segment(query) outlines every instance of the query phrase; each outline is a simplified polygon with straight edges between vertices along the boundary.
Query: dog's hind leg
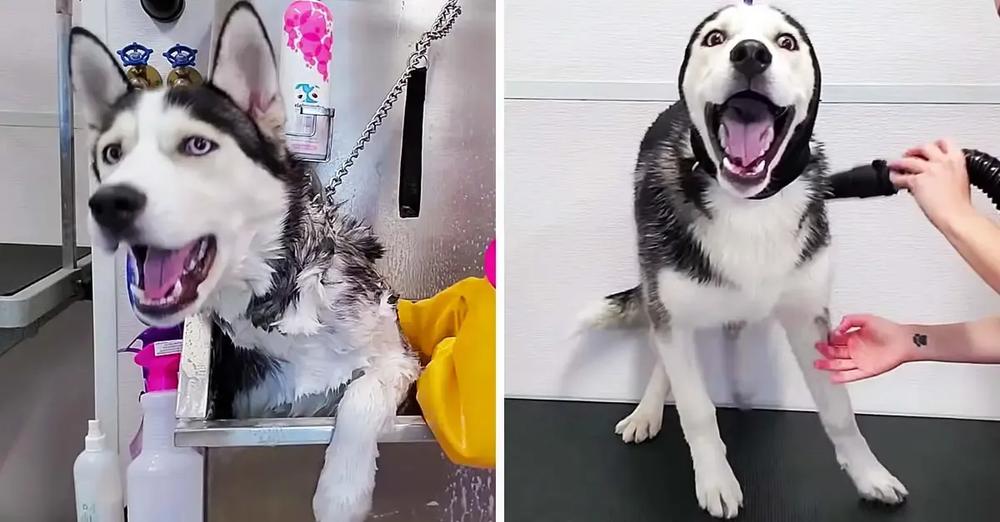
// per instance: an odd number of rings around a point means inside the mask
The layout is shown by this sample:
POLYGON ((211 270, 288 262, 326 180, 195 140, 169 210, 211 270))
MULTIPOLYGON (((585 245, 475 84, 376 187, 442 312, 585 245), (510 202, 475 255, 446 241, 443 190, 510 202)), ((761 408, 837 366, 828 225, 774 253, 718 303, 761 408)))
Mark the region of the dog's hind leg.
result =
POLYGON ((317 522, 362 522, 370 510, 374 486, 379 435, 393 422, 398 404, 402 401, 418 370, 415 359, 408 354, 400 352, 379 355, 364 374, 348 386, 339 405, 333 437, 327 449, 324 465, 313 500, 313 507, 317 522))
POLYGON ((815 402, 821 422, 834 447, 839 464, 849 475, 863 498, 894 504, 902 502, 907 494, 906 488, 877 460, 858 428, 847 390, 845 386, 832 383, 826 374, 815 369, 813 365, 816 355, 814 348, 815 343, 829 334, 829 311, 819 306, 810 313, 800 305, 779 308, 777 316, 787 334, 789 341, 815 402))
POLYGON ((713 403, 709 395, 696 358, 693 330, 669 324, 666 312, 659 302, 650 307, 660 306, 659 313, 651 311, 650 316, 654 318, 652 330, 653 341, 659 353, 673 392, 681 425, 691 453, 695 476, 696 495, 700 506, 716 518, 732 518, 737 515, 743 500, 742 490, 726 458, 726 448, 720 436, 713 403))
POLYGON ((655 357, 656 361, 643 395, 635 409, 615 426, 615 433, 620 435, 625 443, 639 443, 652 438, 657 435, 661 427, 665 400, 669 390, 669 381, 658 352, 655 357))

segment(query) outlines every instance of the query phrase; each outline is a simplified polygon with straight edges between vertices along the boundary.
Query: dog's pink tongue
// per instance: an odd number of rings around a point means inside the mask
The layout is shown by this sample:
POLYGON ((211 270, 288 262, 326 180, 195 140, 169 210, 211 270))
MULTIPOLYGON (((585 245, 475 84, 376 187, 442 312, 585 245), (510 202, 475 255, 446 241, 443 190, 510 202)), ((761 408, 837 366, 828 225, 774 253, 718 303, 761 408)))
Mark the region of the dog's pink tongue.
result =
POLYGON ((167 296, 183 273, 185 264, 193 248, 197 245, 197 240, 177 250, 166 250, 149 247, 143 267, 143 289, 146 297, 150 299, 161 299, 167 296))
POLYGON ((743 101, 727 109, 721 118, 726 134, 725 152, 737 166, 748 166, 765 154, 773 138, 774 118, 766 108, 758 102, 750 101, 743 101))

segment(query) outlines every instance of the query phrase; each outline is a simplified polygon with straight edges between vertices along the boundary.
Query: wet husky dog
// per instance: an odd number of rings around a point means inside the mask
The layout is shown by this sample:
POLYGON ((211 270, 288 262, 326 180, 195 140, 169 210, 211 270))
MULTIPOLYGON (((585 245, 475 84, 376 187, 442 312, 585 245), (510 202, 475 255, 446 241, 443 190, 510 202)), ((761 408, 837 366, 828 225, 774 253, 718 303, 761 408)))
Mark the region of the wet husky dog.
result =
POLYGON ((743 501, 742 490, 726 458, 726 448, 719 434, 713 405, 696 362, 694 331, 705 328, 723 328, 728 342, 734 344, 743 325, 774 315, 786 332, 839 461, 864 498, 890 503, 902 502, 908 491, 877 460, 857 427, 846 389, 832 383, 812 367, 815 343, 827 335, 829 327, 828 299, 830 283, 829 230, 824 204, 827 167, 821 144, 810 139, 819 103, 821 77, 818 61, 805 29, 788 15, 772 7, 736 4, 712 13, 696 28, 689 41, 679 78, 681 100, 665 110, 645 133, 635 170, 634 206, 639 246, 641 286, 609 296, 587 318, 592 325, 648 324, 659 359, 640 403, 615 429, 626 442, 639 442, 656 435, 660 428, 664 401, 671 386, 694 466, 696 495, 701 506, 715 517, 735 518, 743 501))
POLYGON ((337 414, 337 423, 312 505, 319 521, 362 521, 371 506, 379 432, 389 425, 420 368, 399 330, 394 293, 377 272, 375 263, 384 250, 370 230, 354 219, 313 203, 309 174, 291 159, 283 143, 284 112, 272 48, 260 19, 249 3, 243 2, 231 9, 220 31, 210 82, 202 86, 137 90, 130 87, 110 51, 93 35, 77 27, 71 37, 71 68, 73 84, 93 134, 92 154, 93 174, 101 184, 90 200, 92 236, 97 246, 112 252, 124 243, 136 260, 139 281, 132 290, 137 313, 149 324, 174 325, 196 312, 213 318, 213 403, 216 418, 337 414))

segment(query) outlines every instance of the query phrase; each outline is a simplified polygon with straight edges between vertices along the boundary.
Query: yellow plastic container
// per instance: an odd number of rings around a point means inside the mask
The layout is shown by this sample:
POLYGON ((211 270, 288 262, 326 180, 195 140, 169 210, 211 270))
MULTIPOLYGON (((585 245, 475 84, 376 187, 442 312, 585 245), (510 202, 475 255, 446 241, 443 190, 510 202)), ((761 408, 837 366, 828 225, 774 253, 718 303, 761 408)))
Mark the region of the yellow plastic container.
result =
POLYGON ((427 365, 417 382, 417 398, 427 423, 450 460, 461 465, 484 468, 495 468, 495 364, 496 358, 495 337, 495 288, 484 278, 467 278, 428 299, 416 301, 400 300, 398 306, 401 329, 427 365))

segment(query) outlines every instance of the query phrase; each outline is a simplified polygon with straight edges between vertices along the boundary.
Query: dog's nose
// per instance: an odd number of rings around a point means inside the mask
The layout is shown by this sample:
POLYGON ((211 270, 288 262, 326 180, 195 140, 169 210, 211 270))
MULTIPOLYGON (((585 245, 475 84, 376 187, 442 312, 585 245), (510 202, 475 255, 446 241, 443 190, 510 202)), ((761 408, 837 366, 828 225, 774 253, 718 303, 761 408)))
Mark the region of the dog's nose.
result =
POLYGON ((772 60, 772 56, 770 52, 762 42, 755 40, 745 40, 738 43, 732 50, 730 55, 730 59, 735 69, 749 78, 751 78, 764 72, 769 66, 772 60))
POLYGON ((134 225, 136 219, 146 204, 147 199, 145 195, 129 185, 110 185, 98 189, 89 200, 89 205, 93 217, 98 224, 112 234, 119 235, 134 225))

